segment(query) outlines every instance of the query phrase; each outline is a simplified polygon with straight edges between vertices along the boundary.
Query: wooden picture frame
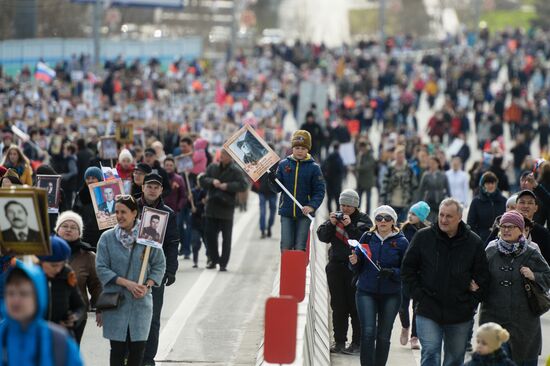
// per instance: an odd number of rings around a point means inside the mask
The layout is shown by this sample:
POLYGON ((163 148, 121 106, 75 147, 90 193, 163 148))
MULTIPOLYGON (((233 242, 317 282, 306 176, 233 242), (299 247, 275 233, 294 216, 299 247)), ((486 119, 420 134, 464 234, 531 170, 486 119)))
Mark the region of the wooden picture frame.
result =
POLYGON ((0 189, 0 246, 2 255, 49 255, 51 251, 49 240, 49 222, 47 212, 47 204, 46 191, 35 187, 31 188, 21 188, 16 187, 8 189, 0 189))
POLYGON ((223 146, 233 159, 247 174, 254 182, 256 181, 274 165, 281 159, 258 134, 248 123, 227 140, 223 146))
POLYGON ((117 223, 116 217, 114 213, 115 197, 118 195, 124 194, 123 184, 121 179, 114 179, 91 184, 88 186, 99 230, 102 230, 114 227, 117 223), (110 188, 112 192, 106 190, 110 188))
POLYGON ((129 123, 120 123, 116 125, 115 133, 116 141, 117 141, 122 144, 134 144, 134 128, 133 124, 129 123))

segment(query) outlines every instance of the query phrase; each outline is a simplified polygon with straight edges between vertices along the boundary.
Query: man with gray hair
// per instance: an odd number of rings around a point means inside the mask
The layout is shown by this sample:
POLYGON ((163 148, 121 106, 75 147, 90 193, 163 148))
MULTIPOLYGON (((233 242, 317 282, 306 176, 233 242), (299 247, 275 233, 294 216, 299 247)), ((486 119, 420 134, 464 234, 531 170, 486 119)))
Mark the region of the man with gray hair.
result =
POLYGON ((463 364, 470 329, 473 323, 474 314, 478 304, 483 298, 488 285, 489 277, 488 265, 482 240, 462 221, 463 208, 460 202, 452 197, 441 201, 439 208, 438 221, 430 227, 422 229, 415 235, 403 259, 401 273, 404 284, 417 304, 417 332, 422 347, 421 356, 421 366, 441 366, 441 347, 444 347, 444 357, 443 366, 459 366, 463 364))

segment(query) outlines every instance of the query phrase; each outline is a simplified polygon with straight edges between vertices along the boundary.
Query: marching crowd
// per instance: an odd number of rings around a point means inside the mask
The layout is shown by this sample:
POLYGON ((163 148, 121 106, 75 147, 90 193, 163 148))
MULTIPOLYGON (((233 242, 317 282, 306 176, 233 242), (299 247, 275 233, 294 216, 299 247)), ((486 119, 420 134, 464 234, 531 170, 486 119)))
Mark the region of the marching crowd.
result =
POLYGON ((259 238, 272 237, 278 193, 285 187, 303 207, 283 192, 279 196, 278 212, 281 217, 280 250, 305 250, 310 222, 326 196, 330 217, 317 228, 318 239, 331 244, 326 272, 331 298, 335 353, 360 354, 361 364, 381 366, 387 362, 393 325, 398 314, 401 322, 401 345, 421 350, 422 366, 441 365, 448 366, 463 365, 466 351, 474 349, 469 365, 536 365, 542 348, 541 316, 548 307, 550 244, 550 162, 546 162, 550 121, 549 33, 512 31, 491 35, 482 31, 475 46, 457 37, 435 50, 416 50, 414 38, 396 38, 393 43, 364 42, 335 49, 302 43, 254 48, 252 55, 240 54, 227 63, 176 60, 163 72, 159 60, 126 62, 121 58, 106 63, 103 81, 90 72, 86 56, 58 62, 52 83, 35 82, 28 67, 14 78, 0 72, 1 188, 36 184, 36 175, 61 175, 61 195, 58 213, 50 213, 52 255, 38 257, 34 266, 6 253, 1 258, 2 308, 0 328, 4 365, 80 365, 79 347, 90 310, 111 346, 110 365, 155 365, 164 293, 177 279, 179 256, 199 267, 200 248, 206 247, 207 269, 228 271, 235 206, 245 208, 249 188, 260 196, 259 238), (283 159, 257 182, 251 182, 221 145, 243 124, 250 124, 283 159), (169 213, 162 249, 151 248, 143 282, 138 280, 146 248, 136 244, 141 214, 146 207, 169 213), (117 217, 114 228, 99 229, 90 185, 113 178, 102 169, 110 166, 124 183, 125 193, 107 199, 114 204, 101 208, 117 217), (300 84, 304 80, 326 88, 326 107, 308 104, 303 123, 292 125, 300 108, 300 84), (104 137, 118 134, 117 163, 103 154, 104 137), (425 98, 430 112, 426 131, 420 130, 417 112, 425 98), (357 189, 342 189, 349 171, 356 175, 357 189), (538 136, 542 160, 530 155, 534 136, 538 136), (344 164, 344 146, 352 145, 354 163, 344 164), (479 307, 479 328, 472 344, 474 316, 479 307), (190 159, 193 165, 183 171, 178 164, 182 156, 190 159), (131 142, 119 132, 129 125, 134 130, 131 142), (509 127, 515 146, 506 146, 505 132, 509 127), (472 151, 482 151, 481 160, 472 162, 472 151), (381 129, 380 145, 375 146, 373 135, 381 129), (353 339, 346 344, 350 319, 353 339), (360 246, 350 247, 349 239, 359 240, 360 246), (476 146, 467 143, 474 133, 476 146))

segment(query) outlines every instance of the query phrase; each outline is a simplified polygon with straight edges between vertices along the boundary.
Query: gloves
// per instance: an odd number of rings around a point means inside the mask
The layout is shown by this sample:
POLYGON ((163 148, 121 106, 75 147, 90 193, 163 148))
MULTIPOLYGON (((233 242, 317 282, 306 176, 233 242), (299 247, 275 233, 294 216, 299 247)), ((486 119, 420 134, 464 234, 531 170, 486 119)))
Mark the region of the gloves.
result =
POLYGON ((381 268, 379 273, 379 277, 382 278, 390 278, 394 273, 394 269, 390 268, 381 268))
POLYGON ((175 283, 176 279, 175 275, 174 274, 166 273, 162 281, 163 285, 168 286, 166 287, 170 286, 175 283))

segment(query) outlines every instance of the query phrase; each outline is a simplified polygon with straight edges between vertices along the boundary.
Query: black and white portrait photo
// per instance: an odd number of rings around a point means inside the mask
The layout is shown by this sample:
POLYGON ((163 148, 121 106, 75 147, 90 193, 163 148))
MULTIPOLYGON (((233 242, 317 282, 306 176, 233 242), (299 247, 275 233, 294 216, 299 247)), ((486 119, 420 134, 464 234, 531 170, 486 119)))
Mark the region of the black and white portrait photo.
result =
POLYGON ((46 190, 47 197, 48 203, 48 210, 50 213, 54 213, 58 212, 60 192, 60 186, 61 176, 57 175, 37 175, 37 186, 46 190))
POLYGON ((101 158, 106 160, 111 159, 117 159, 118 157, 117 143, 115 137, 109 136, 111 137, 103 137, 101 140, 101 158))
POLYGON ((227 141, 223 146, 235 161, 249 176, 253 181, 257 180, 272 166, 279 160, 278 156, 248 123, 238 131, 231 137, 227 141))
POLYGON ((144 207, 139 228, 139 234, 137 239, 137 243, 158 248, 162 248, 162 245, 164 238, 169 217, 169 213, 165 211, 155 209, 148 207, 144 207))

